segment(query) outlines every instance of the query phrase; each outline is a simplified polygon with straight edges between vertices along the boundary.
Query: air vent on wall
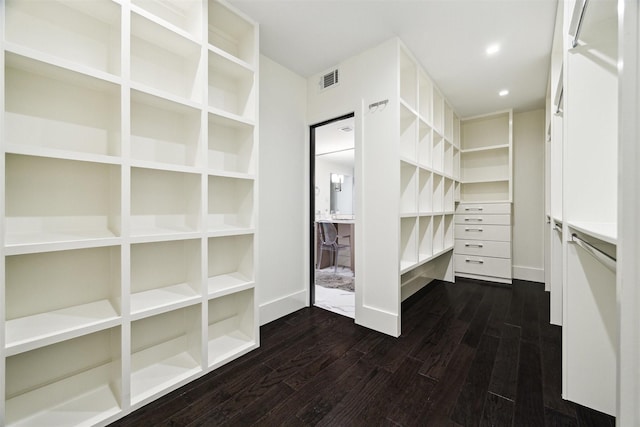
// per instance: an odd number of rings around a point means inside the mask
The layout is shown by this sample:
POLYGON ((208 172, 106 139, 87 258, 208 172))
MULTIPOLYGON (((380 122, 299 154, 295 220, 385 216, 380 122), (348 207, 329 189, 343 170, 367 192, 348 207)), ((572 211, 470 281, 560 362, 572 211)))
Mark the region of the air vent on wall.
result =
POLYGON ((338 69, 335 69, 325 74, 321 77, 319 84, 320 82, 320 89, 323 90, 329 88, 338 84, 339 82, 339 73, 338 69))

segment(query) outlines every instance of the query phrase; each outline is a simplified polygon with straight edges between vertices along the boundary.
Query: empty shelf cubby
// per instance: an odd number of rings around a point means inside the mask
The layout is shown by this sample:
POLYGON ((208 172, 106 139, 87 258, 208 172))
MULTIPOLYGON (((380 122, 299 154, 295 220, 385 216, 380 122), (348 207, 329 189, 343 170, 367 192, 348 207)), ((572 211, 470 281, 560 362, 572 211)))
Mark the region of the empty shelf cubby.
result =
POLYGON ((20 425, 38 426, 69 425, 97 425, 120 413, 122 396, 120 391, 122 382, 121 345, 121 334, 120 327, 115 327, 86 335, 6 358, 5 413, 4 421, 7 426, 20 425))
MULTIPOLYGON (((55 150, 62 155, 68 152, 70 156, 78 153, 103 156, 120 156, 121 150, 120 87, 113 83, 49 64, 44 63, 15 54, 5 53, 5 138, 10 150, 14 147, 27 148, 33 150, 55 150)), ((37 4, 48 4, 46 1, 37 4)))
POLYGON ((246 286, 253 283, 254 271, 254 246, 252 233, 241 235, 218 237, 213 237, 208 239, 208 288, 209 296, 214 296, 221 292, 227 292, 233 289, 246 286))
POLYGON ((216 171, 223 173, 235 173, 253 175, 255 172, 255 164, 257 161, 255 153, 254 131, 254 125, 215 114, 209 114, 208 141, 208 166, 209 170, 216 171))
POLYGON ((228 230, 249 229, 253 227, 254 191, 254 179, 235 178, 219 176, 209 176, 208 181, 208 227, 209 231, 221 231, 228 230))
POLYGON ((201 371, 201 304, 195 305, 134 321, 131 325, 131 396, 132 404, 141 404, 162 394, 196 377, 201 371))
POLYGON ((131 13, 131 80, 158 91, 164 96, 171 96, 196 103, 201 103, 203 89, 202 84, 201 47, 196 43, 136 13, 131 13))
POLYGON ((189 304, 199 299, 201 292, 201 239, 196 239, 143 243, 131 245, 131 314, 135 318, 170 310, 189 304))
POLYGON ((250 22, 224 5, 216 1, 209 1, 208 8, 208 38, 209 44, 227 53, 251 66, 255 66, 255 62, 258 50, 257 41, 256 27, 250 22))
POLYGON ((208 361, 209 367, 214 367, 250 350, 256 346, 257 328, 255 322, 254 289, 249 289, 226 295, 208 301, 208 361))
POLYGON ((121 172, 119 166, 107 164, 8 154, 5 159, 6 195, 5 244, 9 246, 69 242, 112 238, 120 234, 121 201, 121 172))
POLYGON ((117 2, 96 0, 70 1, 62 1, 56 0, 40 1, 6 0, 5 36, 7 41, 74 64, 114 75, 120 75, 121 61, 121 21, 121 7, 117 2))
POLYGON ((121 252, 118 246, 48 252, 10 256, 6 258, 5 275, 6 350, 8 354, 15 354, 60 341, 95 330, 112 326, 119 319, 121 294, 121 252))
POLYGON ((199 229, 200 219, 201 193, 201 175, 196 174, 141 168, 131 168, 131 232, 133 236, 185 233, 195 232, 199 229))
POLYGON ((131 90, 131 157, 135 160, 179 165, 192 167, 197 166, 197 160, 201 149, 200 142, 202 138, 201 111, 197 109, 138 91, 131 90))

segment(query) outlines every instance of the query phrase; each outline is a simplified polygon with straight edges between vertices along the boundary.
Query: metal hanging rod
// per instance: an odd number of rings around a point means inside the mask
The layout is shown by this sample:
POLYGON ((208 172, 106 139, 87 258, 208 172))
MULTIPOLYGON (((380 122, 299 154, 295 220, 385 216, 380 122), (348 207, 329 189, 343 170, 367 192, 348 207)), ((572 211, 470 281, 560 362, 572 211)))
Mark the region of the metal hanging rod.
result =
POLYGON ((593 256, 612 272, 616 273, 616 266, 617 262, 616 259, 605 253, 577 235, 578 234, 573 233, 571 237, 571 241, 575 243, 579 246, 584 249, 593 256))
MULTIPOLYGON (((573 37, 572 46, 573 48, 577 47, 580 34, 582 27, 583 20, 585 16, 585 13, 589 0, 582 0, 582 6, 580 10, 577 22, 575 26, 574 39, 573 37)), ((574 11, 574 16, 572 20, 576 19, 576 14, 574 11)), ((573 29, 573 21, 571 26, 573 29)))

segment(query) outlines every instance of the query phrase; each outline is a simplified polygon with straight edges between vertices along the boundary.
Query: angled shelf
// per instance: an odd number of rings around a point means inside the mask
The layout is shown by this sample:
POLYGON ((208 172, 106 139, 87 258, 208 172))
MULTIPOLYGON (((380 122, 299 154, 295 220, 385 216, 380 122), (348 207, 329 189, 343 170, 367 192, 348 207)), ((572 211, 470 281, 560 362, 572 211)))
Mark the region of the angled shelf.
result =
POLYGON ((208 239, 208 265, 207 272, 208 280, 207 287, 209 297, 213 297, 252 285, 254 280, 254 263, 253 259, 254 253, 254 238, 252 234, 218 237, 213 237, 208 239))
POLYGON ((418 260, 418 254, 417 239, 416 235, 417 221, 416 217, 400 218, 400 274, 414 267, 418 260))
POLYGON ((433 216, 420 216, 419 219, 418 250, 418 261, 422 262, 432 257, 433 253, 433 216))
POLYGON ((443 251, 445 248, 445 222, 442 215, 438 215, 433 217, 433 235, 432 240, 433 250, 434 254, 443 251))
POLYGON ((255 151, 255 125, 245 122, 210 113, 208 115, 208 169, 213 172, 232 173, 251 175, 255 175, 255 165, 257 161, 255 151))
POLYGON ((201 110, 182 104, 132 89, 131 94, 131 118, 130 122, 131 134, 130 142, 131 146, 130 153, 132 160, 170 164, 193 167, 198 165, 198 160, 200 156, 202 133, 201 127, 201 110))
POLYGON ((400 214, 410 214, 418 212, 417 199, 417 184, 418 176, 417 178, 418 171, 416 166, 405 162, 401 162, 401 177, 400 181, 401 185, 400 202, 400 214))
POLYGON ((210 50, 208 54, 208 105, 215 110, 224 112, 240 118, 255 120, 257 81, 253 70, 242 64, 210 50))
POLYGON ((202 38, 202 1, 196 0, 131 0, 132 4, 164 21, 165 25, 177 33, 183 32, 196 41, 200 42, 202 38))
POLYGON ((191 306, 131 322, 131 398, 134 405, 143 403, 155 398, 172 387, 176 387, 198 375, 202 370, 200 361, 201 349, 201 304, 191 306))
POLYGON ((433 212, 433 172, 423 169, 419 169, 418 199, 418 210, 421 214, 425 213, 429 213, 433 212))
POLYGON ((400 70, 400 99, 410 108, 414 111, 417 111, 418 106, 417 91, 417 68, 415 63, 403 49, 400 49, 400 56, 399 64, 400 70))
POLYGON ((50 252, 10 256, 6 258, 6 283, 5 287, 6 309, 6 353, 12 355, 68 339, 72 337, 113 326, 119 321, 120 281, 120 246, 50 252), (65 295, 64 299, 59 297, 65 295))
POLYGON ((132 11, 131 16, 131 80, 135 82, 155 90, 160 97, 166 94, 195 103, 202 103, 202 84, 201 47, 194 41, 172 31, 147 18, 132 11))
POLYGON ((444 173, 444 165, 445 142, 443 137, 439 134, 434 132, 432 138, 433 143, 432 148, 432 166, 433 170, 439 173, 444 173))
POLYGON ((131 235, 136 236, 151 236, 161 234, 171 234, 192 233, 200 230, 201 182, 201 176, 197 174, 185 173, 143 168, 131 168, 131 235))
POLYGON ((208 353, 208 367, 217 366, 232 358, 245 353, 257 346, 257 327, 255 321, 254 289, 249 289, 222 296, 208 301, 208 341, 207 345, 208 353))
POLYGON ((35 244, 107 239, 118 236, 120 232, 120 186, 121 178, 120 167, 105 164, 8 154, 5 157, 5 165, 7 185, 5 194, 6 210, 5 246, 9 247, 35 244))
POLYGON ((257 42, 257 29, 254 24, 237 12, 215 0, 209 0, 208 5, 208 43, 220 50, 227 53, 252 67, 256 65, 256 61, 258 49, 257 42))
POLYGON ((121 7, 117 2, 96 0, 74 1, 55 0, 39 2, 29 1, 11 0, 6 2, 6 19, 5 40, 20 46, 35 50, 49 56, 92 69, 119 76, 121 71, 121 42, 120 38, 121 28, 121 7))
POLYGON ((244 230, 253 228, 254 220, 254 179, 237 178, 218 176, 208 176, 208 189, 209 193, 208 202, 207 230, 211 231, 230 230, 244 230))
POLYGON ((37 152, 38 149, 50 150, 64 156, 78 153, 114 157, 120 155, 120 136, 121 132, 120 117, 120 88, 117 84, 12 53, 5 52, 5 138, 7 145, 29 148, 37 152), (91 100, 89 109, 87 100, 91 100))
POLYGON ((433 109, 433 85, 430 79, 424 72, 420 71, 419 76, 418 88, 419 92, 419 111, 420 117, 427 125, 431 126, 433 123, 433 117, 432 113, 433 109))
POLYGON ((433 122, 432 124, 434 129, 442 136, 444 136, 445 115, 444 106, 444 99, 441 93, 434 87, 432 96, 433 102, 433 108, 432 112, 433 122))
POLYGON ((201 293, 201 243, 200 239, 144 243, 131 245, 131 286, 131 297, 130 302, 132 318, 136 319, 189 305, 199 300, 201 293))
POLYGON ((5 413, 4 420, 7 426, 16 425, 94 425, 103 423, 110 418, 120 413, 122 405, 120 392, 121 374, 121 331, 119 326, 93 333, 6 358, 5 413))
POLYGON ((427 123, 422 120, 419 121, 418 135, 418 139, 417 156, 418 164, 422 167, 429 168, 433 168, 432 151, 432 129, 427 123))
POLYGON ((416 115, 405 106, 401 104, 400 111, 400 148, 399 153, 401 158, 416 162, 417 158, 416 150, 417 136, 417 125, 418 123, 416 115))

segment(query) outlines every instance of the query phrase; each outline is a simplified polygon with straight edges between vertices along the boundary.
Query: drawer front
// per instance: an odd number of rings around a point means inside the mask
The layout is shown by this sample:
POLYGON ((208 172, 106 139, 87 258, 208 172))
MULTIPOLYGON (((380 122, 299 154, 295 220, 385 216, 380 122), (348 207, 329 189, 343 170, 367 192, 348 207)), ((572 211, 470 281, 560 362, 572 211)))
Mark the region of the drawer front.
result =
POLYGON ((455 239, 461 239, 484 240, 509 242, 511 239, 511 226, 507 225, 471 225, 455 224, 455 239))
POLYGON ((467 255, 455 255, 455 268, 456 272, 479 275, 506 278, 511 278, 511 259, 473 256, 467 255))
POLYGON ((511 203, 460 203, 456 209, 456 213, 463 214, 511 214, 511 203))
POLYGON ((511 246, 510 242, 489 241, 477 240, 466 240, 456 239, 454 252, 457 254, 479 256, 485 256, 501 258, 511 258, 511 246))
POLYGON ((458 224, 474 225, 481 224, 506 225, 511 225, 511 215, 507 214, 455 214, 455 222, 458 224))

